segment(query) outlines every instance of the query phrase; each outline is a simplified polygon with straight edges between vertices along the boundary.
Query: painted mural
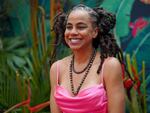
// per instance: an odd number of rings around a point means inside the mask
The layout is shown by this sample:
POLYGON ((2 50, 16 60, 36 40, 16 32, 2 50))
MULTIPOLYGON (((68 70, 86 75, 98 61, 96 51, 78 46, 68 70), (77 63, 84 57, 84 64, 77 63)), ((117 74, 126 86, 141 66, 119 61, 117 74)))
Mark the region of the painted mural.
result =
MULTIPOLYGON (((69 53, 67 49, 63 45, 59 45, 59 50, 51 43, 55 42, 54 35, 51 31, 51 27, 53 23, 53 19, 56 13, 60 11, 66 12, 73 6, 79 3, 85 4, 91 7, 103 7, 108 10, 116 14, 117 19, 116 26, 114 30, 115 36, 119 45, 123 48, 124 55, 129 54, 131 59, 136 58, 138 74, 143 76, 139 76, 136 80, 138 81, 134 88, 139 91, 133 93, 137 96, 139 96, 140 102, 133 98, 134 102, 131 104, 138 106, 137 110, 131 110, 134 108, 127 107, 127 113, 149 113, 150 111, 150 68, 150 0, 1 0, 0 3, 0 112, 11 112, 18 113, 22 112, 26 113, 30 112, 49 113, 49 92, 50 88, 49 83, 49 69, 51 62, 64 56, 69 53), (144 66, 142 65, 144 60, 144 66)), ((137 74, 132 67, 132 72, 137 74)))
MULTIPOLYGON (((147 95, 150 95, 150 90, 149 88, 150 84, 149 80, 150 72, 150 49, 150 9, 150 1, 148 0, 117 0, 113 2, 109 1, 111 0, 107 0, 103 2, 102 6, 103 6, 109 10, 115 12, 117 16, 117 25, 115 30, 117 39, 118 39, 120 44, 122 48, 125 53, 129 53, 132 56, 134 56, 135 54, 138 64, 139 71, 141 69, 142 65, 142 61, 144 60, 146 64, 147 91, 147 95)), ((150 104, 150 96, 148 96, 147 99, 148 105, 150 104)), ((148 107, 148 111, 150 111, 150 108, 148 107)))

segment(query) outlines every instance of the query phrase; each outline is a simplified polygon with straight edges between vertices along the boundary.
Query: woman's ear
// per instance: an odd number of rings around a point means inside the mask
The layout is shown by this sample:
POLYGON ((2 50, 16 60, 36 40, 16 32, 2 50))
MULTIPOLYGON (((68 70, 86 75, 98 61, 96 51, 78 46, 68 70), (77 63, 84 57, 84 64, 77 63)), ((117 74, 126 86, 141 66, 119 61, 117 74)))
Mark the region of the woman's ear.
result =
POLYGON ((95 29, 94 27, 93 38, 96 38, 98 34, 99 29, 98 28, 97 26, 95 29))

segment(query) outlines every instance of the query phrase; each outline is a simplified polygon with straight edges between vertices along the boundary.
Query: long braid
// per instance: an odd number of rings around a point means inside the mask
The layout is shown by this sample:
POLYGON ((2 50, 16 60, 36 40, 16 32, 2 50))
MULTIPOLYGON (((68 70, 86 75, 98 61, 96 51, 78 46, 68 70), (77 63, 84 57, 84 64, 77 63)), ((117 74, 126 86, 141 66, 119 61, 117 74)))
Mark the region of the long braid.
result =
POLYGON ((58 45, 63 41, 63 43, 65 43, 63 39, 64 38, 64 34, 66 26, 66 21, 67 15, 64 13, 60 12, 59 14, 55 16, 54 20, 54 24, 52 29, 55 33, 56 37, 55 40, 55 44, 58 45))
POLYGON ((98 8, 100 7, 92 9, 98 14, 99 18, 98 17, 99 21, 98 25, 99 29, 99 33, 97 37, 99 37, 99 45, 101 54, 100 59, 101 57, 101 62, 99 67, 97 71, 97 73, 100 73, 103 63, 105 59, 105 58, 110 57, 117 57, 117 55, 119 60, 122 64, 123 60, 123 57, 122 52, 117 43, 115 39, 113 33, 112 35, 111 31, 114 27, 116 23, 116 19, 115 15, 114 15, 111 13, 109 13, 102 8, 98 8), (120 55, 121 53, 121 57, 120 55))
POLYGON ((65 26, 66 22, 66 17, 67 17, 65 13, 60 12, 60 13, 55 16, 54 20, 54 24, 51 30, 55 32, 54 46, 54 50, 52 52, 51 56, 52 56, 50 60, 50 66, 54 61, 54 60, 56 57, 57 50, 59 45, 63 42, 65 45, 65 41, 63 40, 66 24, 65 26))
POLYGON ((100 46, 99 44, 100 48, 101 56, 100 55, 101 59, 101 63, 97 72, 99 73, 101 69, 103 63, 105 59, 105 58, 110 57, 118 57, 118 59, 122 64, 123 61, 122 52, 118 45, 117 45, 116 41, 113 36, 112 34, 109 34, 101 36, 100 42, 99 40, 100 46), (121 57, 120 55, 121 53, 121 57))

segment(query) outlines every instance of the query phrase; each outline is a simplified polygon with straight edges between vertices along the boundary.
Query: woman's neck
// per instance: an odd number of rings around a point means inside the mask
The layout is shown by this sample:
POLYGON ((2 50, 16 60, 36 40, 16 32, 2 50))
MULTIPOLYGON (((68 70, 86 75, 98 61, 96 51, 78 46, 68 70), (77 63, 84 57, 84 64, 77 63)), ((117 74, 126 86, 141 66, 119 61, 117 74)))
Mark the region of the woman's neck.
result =
POLYGON ((85 49, 74 51, 73 52, 76 64, 82 64, 88 62, 94 50, 94 48, 87 48, 85 49))

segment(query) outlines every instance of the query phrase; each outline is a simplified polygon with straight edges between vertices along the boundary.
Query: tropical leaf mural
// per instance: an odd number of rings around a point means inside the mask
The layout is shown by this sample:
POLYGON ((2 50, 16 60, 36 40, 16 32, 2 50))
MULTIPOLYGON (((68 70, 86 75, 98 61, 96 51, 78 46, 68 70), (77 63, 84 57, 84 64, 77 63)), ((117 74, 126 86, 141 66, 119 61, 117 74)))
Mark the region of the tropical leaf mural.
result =
MULTIPOLYGON (((146 66, 145 65, 146 72, 146 74, 147 80, 145 81, 149 81, 150 69, 149 70, 150 64, 149 56, 150 48, 150 36, 149 38, 150 30, 150 12, 149 14, 150 8, 150 4, 149 0, 148 1, 142 0, 119 0, 113 1, 109 0, 105 0, 102 4, 101 6, 102 6, 106 9, 115 13, 116 13, 117 20, 116 27, 114 30, 116 38, 117 38, 118 42, 126 54, 130 53, 130 54, 132 57, 133 58, 135 54, 138 64, 137 64, 138 69, 141 69, 142 67, 142 62, 144 59, 146 66)), ((150 103, 150 99, 149 94, 150 96, 149 87, 150 86, 149 82, 147 82, 147 96, 146 96, 148 106, 150 103)), ((147 107, 148 111, 150 111, 150 107, 147 107)))
POLYGON ((32 112, 49 112, 49 93, 50 89, 49 80, 49 70, 50 64, 56 60, 61 58, 69 54, 71 52, 64 45, 60 44, 54 44, 55 41, 54 34, 51 30, 53 24, 53 20, 56 13, 62 11, 66 12, 73 6, 77 4, 82 3, 87 5, 91 7, 102 7, 109 11, 115 13, 117 18, 116 28, 114 30, 115 36, 118 42, 122 48, 125 54, 130 54, 131 61, 135 61, 135 55, 136 57, 137 64, 132 62, 129 66, 132 74, 136 76, 134 69, 131 68, 135 68, 139 75, 138 81, 137 83, 141 82, 140 87, 137 88, 142 92, 140 95, 136 89, 135 91, 136 83, 134 88, 132 88, 131 94, 133 98, 134 102, 129 101, 129 108, 127 112, 145 113, 147 108, 148 113, 150 110, 150 88, 149 90, 150 82, 150 62, 149 58, 150 46, 150 4, 149 0, 3 0, 0 4, 0 25, 0 112, 12 112, 17 113, 21 112, 25 113, 32 112), (141 107, 145 110, 139 110, 141 107), (138 106, 138 109, 133 109, 138 106), (148 104, 146 107, 146 102, 148 104), (140 106, 141 103, 143 106, 140 106), (145 62, 143 65, 143 61, 145 62))
MULTIPOLYGON (((150 47, 149 49, 150 45, 149 43, 150 41, 150 34, 149 29, 150 31, 150 26, 148 26, 144 28, 138 35, 138 36, 135 37, 137 38, 133 38, 128 45, 127 49, 126 47, 126 52, 132 54, 134 53, 137 57, 138 61, 138 62, 142 62, 143 58, 146 63, 146 69, 147 71, 145 72, 150 73, 150 66, 149 68, 150 64, 150 60, 149 57, 150 59, 150 54, 146 54, 150 52, 150 47)), ((142 65, 138 65, 139 69, 141 66, 142 65)))
POLYGON ((93 7, 97 7, 105 0, 70 0, 72 4, 72 5, 76 5, 80 3, 82 3, 88 6, 93 7))
POLYGON ((110 11, 116 14, 116 18, 117 18, 116 22, 116 26, 114 30, 115 34, 115 37, 117 38, 119 45, 120 43, 120 41, 122 37, 127 35, 129 32, 129 25, 128 27, 130 20, 130 16, 131 10, 134 0, 119 0, 115 1, 107 0, 104 2, 103 2, 101 6, 110 11))
POLYGON ((109 0, 105 0, 100 6, 107 10, 112 12, 115 13, 117 12, 120 5, 122 1, 125 1, 123 0, 117 0, 113 1, 109 0))

